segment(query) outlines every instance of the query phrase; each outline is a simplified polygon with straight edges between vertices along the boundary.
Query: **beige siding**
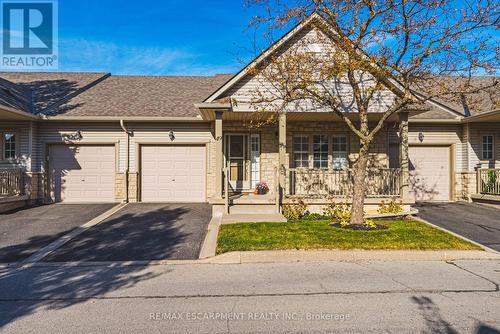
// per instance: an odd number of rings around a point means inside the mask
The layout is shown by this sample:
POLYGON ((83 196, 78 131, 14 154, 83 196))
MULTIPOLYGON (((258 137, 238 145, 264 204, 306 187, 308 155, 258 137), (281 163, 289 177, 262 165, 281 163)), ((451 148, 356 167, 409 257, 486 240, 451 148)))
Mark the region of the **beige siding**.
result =
POLYGON ((0 145, 2 145, 0 148, 0 168, 20 167, 26 170, 30 170, 30 162, 31 160, 29 144, 29 133, 30 129, 29 122, 16 122, 2 121, 0 124, 0 133, 3 133, 5 131, 13 131, 17 134, 18 138, 17 151, 18 156, 14 161, 8 160, 3 160, 3 138, 0 141, 0 145))
MULTIPOLYGON (((254 110, 256 100, 259 100, 261 96, 265 96, 266 99, 279 97, 276 85, 271 84, 263 75, 252 76, 247 74, 240 81, 235 83, 221 98, 229 98, 238 103, 234 105, 234 111, 254 110)), ((306 49, 312 50, 316 48, 321 48, 321 50, 332 50, 334 47, 334 43, 320 31, 314 28, 306 27, 300 31, 280 48, 275 51, 279 54, 285 54, 299 50, 306 49)), ((345 111, 355 111, 353 99, 352 89, 345 78, 336 81, 332 81, 325 84, 330 90, 335 92, 340 98, 345 111)), ((387 90, 375 95, 372 102, 369 107, 369 112, 379 112, 384 111, 394 102, 394 95, 387 90)), ((309 101, 301 101, 293 105, 288 106, 288 112, 300 111, 317 112, 331 112, 331 110, 320 106, 315 105, 309 101)), ((370 85, 371 79, 366 73, 360 79, 363 84, 370 85)))
POLYGON ((474 168, 481 162, 482 167, 487 168, 485 167, 494 168, 492 167, 500 168, 500 123, 488 123, 486 124, 470 124, 469 126, 470 142, 468 160, 469 167, 469 171, 474 171, 474 168), (481 161, 482 151, 482 135, 492 135, 494 138, 494 161, 489 162, 485 161, 481 161))

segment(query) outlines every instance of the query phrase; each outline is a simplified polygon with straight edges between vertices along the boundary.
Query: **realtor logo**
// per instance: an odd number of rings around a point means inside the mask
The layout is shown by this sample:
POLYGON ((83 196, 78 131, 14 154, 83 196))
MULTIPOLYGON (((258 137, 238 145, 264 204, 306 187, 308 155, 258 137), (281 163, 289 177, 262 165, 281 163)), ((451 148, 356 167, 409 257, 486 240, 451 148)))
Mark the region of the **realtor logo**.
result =
POLYGON ((2 36, 0 55, 1 57, 0 69, 9 70, 36 70, 57 69, 58 64, 57 25, 57 4, 56 0, 0 0, 2 36))

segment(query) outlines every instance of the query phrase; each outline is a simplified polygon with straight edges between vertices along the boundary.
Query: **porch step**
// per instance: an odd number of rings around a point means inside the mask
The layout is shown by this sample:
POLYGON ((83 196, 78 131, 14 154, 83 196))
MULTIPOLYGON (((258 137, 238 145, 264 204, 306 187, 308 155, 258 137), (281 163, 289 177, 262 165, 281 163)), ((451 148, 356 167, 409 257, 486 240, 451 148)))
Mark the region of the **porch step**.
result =
POLYGON ((253 222, 287 222, 286 218, 281 214, 274 213, 272 214, 224 214, 222 218, 222 224, 246 223, 253 222))
POLYGON ((277 214, 277 207, 273 204, 269 204, 253 203, 251 204, 233 204, 229 206, 229 213, 232 214, 243 214, 241 215, 248 214, 277 214))

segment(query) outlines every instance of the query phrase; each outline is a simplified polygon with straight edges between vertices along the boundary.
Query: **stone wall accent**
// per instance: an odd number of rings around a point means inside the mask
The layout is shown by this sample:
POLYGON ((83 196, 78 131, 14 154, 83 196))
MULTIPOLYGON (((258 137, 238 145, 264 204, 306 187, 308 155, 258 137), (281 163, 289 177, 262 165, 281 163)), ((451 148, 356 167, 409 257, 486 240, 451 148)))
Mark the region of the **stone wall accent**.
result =
MULTIPOLYGON (((126 200, 125 185, 125 173, 115 173, 115 199, 120 202, 126 200)), ((129 196, 129 202, 138 202, 138 173, 134 172, 130 172, 128 177, 129 183, 128 182, 129 196)))
POLYGON ((476 172, 459 172, 455 174, 455 200, 470 200, 470 196, 476 193, 476 172))

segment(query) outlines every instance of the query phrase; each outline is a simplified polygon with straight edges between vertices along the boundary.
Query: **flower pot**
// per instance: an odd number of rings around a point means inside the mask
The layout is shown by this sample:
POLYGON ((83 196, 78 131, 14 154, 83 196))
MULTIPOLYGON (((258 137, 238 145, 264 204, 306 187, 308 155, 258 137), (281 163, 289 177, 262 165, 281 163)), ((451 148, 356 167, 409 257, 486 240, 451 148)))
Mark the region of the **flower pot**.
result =
POLYGON ((260 195, 264 195, 268 192, 264 189, 257 189, 257 194, 260 195))

